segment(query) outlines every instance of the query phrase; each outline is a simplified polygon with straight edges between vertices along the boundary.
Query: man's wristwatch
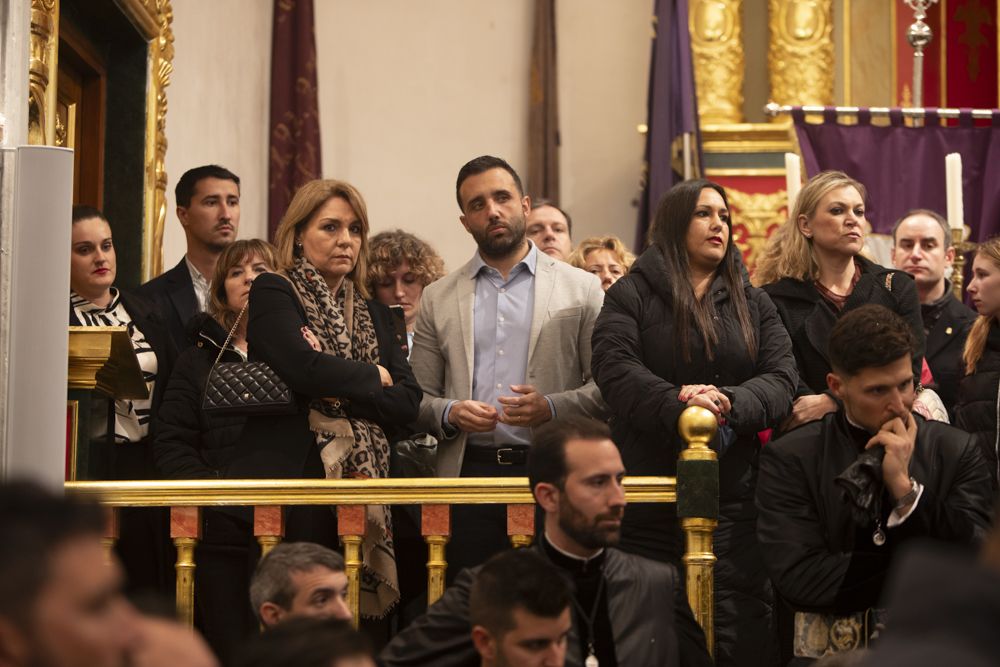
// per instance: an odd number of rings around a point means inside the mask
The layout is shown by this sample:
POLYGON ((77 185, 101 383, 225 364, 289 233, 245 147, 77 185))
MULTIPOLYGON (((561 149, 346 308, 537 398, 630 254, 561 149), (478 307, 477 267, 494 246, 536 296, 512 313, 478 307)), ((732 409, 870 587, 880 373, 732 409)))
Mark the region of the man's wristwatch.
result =
POLYGON ((917 499, 919 488, 917 481, 912 477, 910 477, 911 489, 910 491, 899 499, 895 505, 895 509, 902 509, 912 504, 917 499))

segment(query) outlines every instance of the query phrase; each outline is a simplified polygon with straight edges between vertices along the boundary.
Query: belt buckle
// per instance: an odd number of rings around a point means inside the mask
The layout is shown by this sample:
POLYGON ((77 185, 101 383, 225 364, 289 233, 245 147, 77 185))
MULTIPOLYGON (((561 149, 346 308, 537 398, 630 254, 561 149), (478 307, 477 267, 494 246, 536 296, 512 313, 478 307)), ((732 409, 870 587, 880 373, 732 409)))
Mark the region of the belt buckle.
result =
POLYGON ((496 460, 498 465, 513 465, 513 462, 506 462, 502 460, 502 454, 506 452, 512 452, 516 451, 512 448, 498 448, 496 451, 496 460))

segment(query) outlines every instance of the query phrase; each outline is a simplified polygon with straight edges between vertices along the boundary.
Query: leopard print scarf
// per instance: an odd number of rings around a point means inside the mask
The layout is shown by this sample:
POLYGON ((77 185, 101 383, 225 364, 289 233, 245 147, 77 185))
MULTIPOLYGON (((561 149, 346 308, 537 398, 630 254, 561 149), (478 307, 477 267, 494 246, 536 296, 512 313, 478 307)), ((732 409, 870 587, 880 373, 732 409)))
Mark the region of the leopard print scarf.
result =
MULTIPOLYGON (((308 326, 318 340, 324 353, 375 365, 380 361, 378 343, 373 323, 365 299, 355 292, 353 282, 347 277, 335 297, 314 266, 302 256, 287 274, 305 310, 308 326)), ((389 476, 390 444, 381 426, 368 420, 351 417, 341 400, 330 397, 311 400, 309 419, 328 479, 353 478, 383 478, 389 476)), ((362 542, 363 562, 361 581, 361 611, 364 616, 380 618, 384 616, 399 599, 397 576, 389 507, 370 504, 367 508, 367 531, 362 542)))

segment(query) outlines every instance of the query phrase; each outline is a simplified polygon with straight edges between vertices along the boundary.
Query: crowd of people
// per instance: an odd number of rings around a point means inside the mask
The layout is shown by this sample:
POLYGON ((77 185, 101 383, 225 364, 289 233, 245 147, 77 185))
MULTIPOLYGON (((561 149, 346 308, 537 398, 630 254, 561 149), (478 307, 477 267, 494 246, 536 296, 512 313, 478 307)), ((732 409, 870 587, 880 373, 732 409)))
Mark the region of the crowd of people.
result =
MULTIPOLYGON (((515 170, 503 159, 483 155, 461 166, 455 186, 461 224, 477 245, 469 262, 448 272, 432 244, 403 229, 371 235, 365 200, 354 186, 337 180, 316 180, 299 188, 270 242, 238 239, 240 180, 214 164, 190 170, 176 184, 177 216, 187 236, 187 253, 178 265, 131 293, 115 286, 116 258, 111 225, 99 210, 77 206, 73 212, 70 323, 127 326, 150 397, 114 402, 112 478, 118 479, 368 478, 433 474, 448 477, 528 477, 539 509, 539 536, 533 548, 510 552, 502 505, 453 506, 447 593, 424 613, 423 543, 415 516, 398 507, 368 506, 362 547, 361 612, 383 665, 772 665, 803 664, 866 645, 883 630, 883 584, 903 545, 926 537, 972 551, 988 541, 1000 466, 1000 239, 980 244, 967 290, 977 313, 957 299, 947 278, 954 253, 946 221, 934 211, 915 209, 895 223, 891 268, 865 258, 865 186, 842 172, 823 172, 810 179, 750 273, 733 239, 733 213, 723 187, 706 180, 683 181, 665 194, 652 220, 647 249, 636 259, 615 236, 590 237, 573 246, 571 216, 555 202, 530 198, 515 170), (640 504, 625 510, 623 475, 674 475, 683 443, 676 426, 682 410, 702 406, 718 419, 719 524, 715 534, 715 642, 709 647, 687 604, 682 572, 683 538, 675 504, 640 504), (293 396, 286 409, 210 410, 204 390, 218 363, 264 363, 293 396)), ((197 556, 196 622, 223 664, 341 664, 309 660, 310 651, 331 641, 370 662, 373 648, 343 626, 350 618, 334 513, 328 507, 293 507, 286 512, 286 543, 259 561, 248 508, 207 508, 197 556), (260 627, 268 628, 253 651, 237 651, 260 627), (301 640, 299 663, 275 657, 301 640)), ((162 510, 124 513, 119 553, 130 587, 172 591, 172 556, 162 510)))

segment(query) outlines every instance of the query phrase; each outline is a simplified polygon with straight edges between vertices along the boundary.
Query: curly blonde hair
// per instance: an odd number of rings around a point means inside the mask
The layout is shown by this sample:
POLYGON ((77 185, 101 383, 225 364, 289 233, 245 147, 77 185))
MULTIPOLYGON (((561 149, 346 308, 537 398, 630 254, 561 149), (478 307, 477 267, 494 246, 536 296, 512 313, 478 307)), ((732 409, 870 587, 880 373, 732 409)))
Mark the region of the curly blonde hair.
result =
POLYGON ((800 218, 812 219, 823 197, 833 190, 847 186, 855 187, 863 201, 866 197, 866 190, 862 184, 841 171, 824 171, 811 178, 801 190, 787 220, 776 229, 761 252, 754 269, 753 282, 758 286, 769 284, 786 277, 801 281, 815 280, 819 274, 819 268, 813 253, 810 240, 802 234, 798 222, 800 218))
POLYGON ((567 260, 570 265, 585 270, 587 255, 596 250, 610 250, 622 266, 626 275, 636 258, 617 236, 595 236, 583 239, 567 260))
POLYGON ((410 233, 398 229, 379 233, 370 238, 368 265, 367 285, 370 293, 374 293, 375 287, 403 262, 407 262, 411 272, 424 287, 445 275, 444 262, 431 245, 410 233))

